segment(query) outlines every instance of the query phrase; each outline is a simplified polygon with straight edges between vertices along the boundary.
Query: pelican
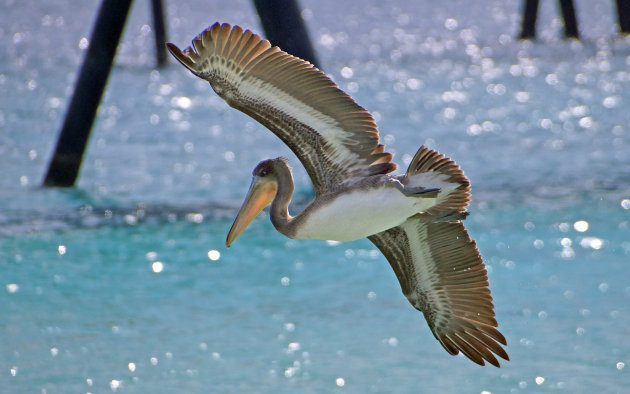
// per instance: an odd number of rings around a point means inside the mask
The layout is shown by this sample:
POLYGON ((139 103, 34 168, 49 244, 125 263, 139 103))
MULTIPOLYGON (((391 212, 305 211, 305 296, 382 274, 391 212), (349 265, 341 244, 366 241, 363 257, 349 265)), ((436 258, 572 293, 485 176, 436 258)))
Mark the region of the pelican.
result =
POLYGON ((249 30, 227 24, 216 23, 193 39, 192 46, 182 50, 169 42, 168 48, 177 60, 195 75, 209 82, 213 90, 231 106, 252 117, 277 135, 295 154, 304 166, 312 181, 317 196, 301 213, 291 217, 288 208, 294 189, 293 174, 286 158, 263 160, 253 169, 253 179, 244 202, 227 236, 226 243, 228 248, 259 213, 270 204, 270 220, 279 232, 290 238, 350 241, 367 237, 385 256, 398 278, 402 291, 412 306, 422 312, 434 336, 449 354, 456 355, 460 352, 479 365, 491 364, 500 367, 496 356, 510 360, 502 345, 507 346, 505 338, 498 330, 485 266, 478 250, 463 224, 469 199, 469 181, 457 163, 424 145, 417 151, 404 175, 390 175, 398 166, 390 161, 393 157, 380 142, 374 118, 316 67, 279 49, 249 30))

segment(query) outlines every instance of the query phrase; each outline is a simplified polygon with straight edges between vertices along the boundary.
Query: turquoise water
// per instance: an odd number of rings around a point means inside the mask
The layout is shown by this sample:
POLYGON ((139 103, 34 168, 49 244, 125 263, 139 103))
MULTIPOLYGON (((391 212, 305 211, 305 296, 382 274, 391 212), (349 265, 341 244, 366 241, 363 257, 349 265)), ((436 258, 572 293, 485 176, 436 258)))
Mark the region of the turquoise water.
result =
MULTIPOLYGON (((520 2, 484 1, 485 7, 467 9, 466 2, 429 7, 430 2, 373 2, 360 9, 332 2, 301 1, 323 68, 377 117, 383 139, 403 168, 420 144, 426 143, 459 161, 473 183, 473 200, 467 225, 487 263, 499 327, 508 340, 509 361, 500 369, 477 366, 463 357, 450 357, 434 339, 421 315, 407 303, 387 262, 367 240, 341 244, 318 241, 293 241, 277 234, 264 214, 226 251, 223 242, 259 159, 285 155, 296 170, 297 189, 292 210, 297 213, 313 196, 308 179, 291 153, 269 132, 222 103, 205 83, 195 80, 179 65, 153 71, 148 6, 134 6, 75 190, 47 190, 39 187, 70 95, 97 2, 50 1, 35 5, 5 1, 1 7, 0 53, 0 385, 5 392, 491 392, 624 392, 630 384, 630 307, 630 112, 630 42, 614 34, 612 2, 601 0, 580 16, 584 43, 560 41, 556 8, 542 4, 541 43, 515 43, 520 2)), ((260 29, 249 2, 168 4, 170 40, 181 46, 216 19, 260 29)))

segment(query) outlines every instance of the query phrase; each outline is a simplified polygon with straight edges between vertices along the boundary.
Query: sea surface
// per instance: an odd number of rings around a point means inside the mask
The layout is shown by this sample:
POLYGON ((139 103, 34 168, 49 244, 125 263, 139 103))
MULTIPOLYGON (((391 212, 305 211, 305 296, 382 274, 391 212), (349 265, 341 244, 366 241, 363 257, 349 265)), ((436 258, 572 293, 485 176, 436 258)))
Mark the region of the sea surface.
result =
MULTIPOLYGON (((156 69, 149 2, 134 2, 75 189, 48 189, 41 186, 86 48, 99 2, 60 0, 30 1, 0 0, 0 197, 0 391, 10 393, 242 393, 414 393, 629 392, 630 377, 630 38, 617 35, 614 1, 576 1, 582 41, 564 40, 557 2, 541 2, 537 42, 518 42, 521 1, 363 1, 301 0, 302 13, 323 70, 375 116, 383 140, 403 171, 418 147, 425 143, 459 162, 472 182, 473 196, 467 226, 486 261, 500 331, 507 337, 510 359, 499 368, 478 366, 462 356, 452 357, 434 339, 422 316, 408 304, 387 261, 368 240, 345 243, 289 240, 274 230, 265 213, 227 250, 223 242, 248 186, 253 167, 262 159, 286 155, 295 171, 296 193, 290 211, 299 212, 314 196, 309 179, 294 155, 271 132, 226 105, 209 87, 172 60, 167 68, 156 69)), ((169 40, 182 47, 214 21, 234 23, 263 33, 250 1, 165 1, 169 40)))

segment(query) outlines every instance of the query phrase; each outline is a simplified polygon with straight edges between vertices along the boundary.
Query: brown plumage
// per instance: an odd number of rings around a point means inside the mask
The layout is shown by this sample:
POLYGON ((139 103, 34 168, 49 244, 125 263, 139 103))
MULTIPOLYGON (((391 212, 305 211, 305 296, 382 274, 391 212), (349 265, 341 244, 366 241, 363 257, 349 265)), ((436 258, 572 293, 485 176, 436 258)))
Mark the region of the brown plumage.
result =
MULTIPOLYGON (((309 63, 282 51, 248 30, 244 31, 239 27, 215 23, 193 40, 193 46, 181 51, 171 43, 167 44, 170 51, 183 65, 196 75, 209 81, 217 94, 226 100, 229 105, 249 115, 267 127, 286 143, 302 161, 312 178, 315 190, 318 194, 326 191, 351 176, 359 174, 373 164, 390 163, 392 155, 384 151, 384 146, 380 145, 377 127, 371 114, 361 107, 322 72, 309 63), (277 108, 254 95, 260 90, 273 96, 277 92, 291 98, 289 102, 303 104, 314 114, 325 114, 320 120, 326 129, 316 129, 294 117, 279 113, 277 108), (327 133, 336 134, 334 139, 328 138, 327 133), (335 155, 341 156, 344 160, 336 160, 335 155)), ((396 164, 392 163, 387 166, 380 166, 382 174, 396 170, 396 164)))
POLYGON ((326 240, 326 230, 335 235, 335 227, 344 224, 342 216, 368 203, 364 216, 351 218, 376 231, 357 232, 357 237, 367 236, 385 256, 396 274, 404 294, 412 305, 423 313, 434 335, 450 355, 462 354, 480 365, 487 363, 500 367, 497 358, 509 359, 503 347, 507 342, 497 328, 485 266, 474 241, 469 236, 463 224, 470 195, 470 183, 458 165, 444 155, 423 146, 417 151, 405 175, 388 175, 396 168, 391 155, 379 141, 378 131, 372 116, 324 74, 309 63, 288 54, 248 30, 217 23, 194 38, 192 46, 182 51, 168 43, 169 50, 191 72, 209 82, 217 94, 233 107, 247 114, 268 128, 290 147, 303 164, 312 180, 317 196, 305 210, 292 218, 287 212, 293 189, 291 171, 285 159, 274 159, 261 162, 254 171, 254 182, 226 241, 229 245, 265 205, 271 204, 270 214, 274 226, 285 235, 298 239, 319 237, 326 240), (400 205, 401 217, 384 217, 389 225, 380 226, 369 217, 378 217, 369 198, 374 195, 400 205))

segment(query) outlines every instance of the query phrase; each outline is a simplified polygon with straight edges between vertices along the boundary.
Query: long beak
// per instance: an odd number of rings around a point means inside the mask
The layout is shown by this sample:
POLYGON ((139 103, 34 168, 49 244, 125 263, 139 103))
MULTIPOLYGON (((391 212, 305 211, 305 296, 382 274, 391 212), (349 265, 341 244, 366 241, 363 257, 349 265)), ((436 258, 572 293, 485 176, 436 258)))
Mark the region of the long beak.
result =
POLYGON ((238 213, 226 239, 226 246, 229 248, 232 243, 245 229, 258 214, 267 206, 272 202, 275 197, 277 190, 277 183, 273 181, 269 181, 255 176, 251 184, 247 195, 243 204, 238 213))

